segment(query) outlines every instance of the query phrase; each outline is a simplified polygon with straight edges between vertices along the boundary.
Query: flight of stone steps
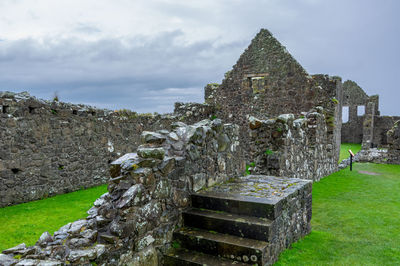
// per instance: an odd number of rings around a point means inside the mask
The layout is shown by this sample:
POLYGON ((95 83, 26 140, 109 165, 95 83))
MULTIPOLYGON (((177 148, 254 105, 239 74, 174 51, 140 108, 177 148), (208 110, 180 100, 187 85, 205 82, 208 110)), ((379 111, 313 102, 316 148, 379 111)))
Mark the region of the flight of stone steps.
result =
POLYGON ((248 176, 221 185, 217 185, 192 195, 192 207, 182 213, 184 226, 174 232, 172 248, 164 257, 164 265, 270 265, 277 260, 280 253, 292 243, 310 231, 311 209, 311 182, 304 180, 265 176, 248 176))

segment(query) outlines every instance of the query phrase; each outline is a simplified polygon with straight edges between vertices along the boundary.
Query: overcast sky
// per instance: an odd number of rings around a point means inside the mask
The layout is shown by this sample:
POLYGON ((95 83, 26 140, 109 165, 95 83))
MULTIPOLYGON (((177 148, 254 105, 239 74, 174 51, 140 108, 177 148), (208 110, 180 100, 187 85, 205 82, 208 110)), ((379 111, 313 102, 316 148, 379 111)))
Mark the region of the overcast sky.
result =
POLYGON ((400 98, 400 0, 197 0, 157 0, 0 0, 0 90, 25 91, 39 98, 50 99, 57 93, 61 101, 88 104, 103 108, 116 109, 128 108, 138 112, 171 112, 175 101, 188 101, 203 102, 203 87, 210 82, 221 82, 223 76, 234 64, 260 28, 268 28, 310 74, 325 73, 356 81, 369 94, 380 94, 382 113, 388 115, 400 114, 399 102, 400 98))

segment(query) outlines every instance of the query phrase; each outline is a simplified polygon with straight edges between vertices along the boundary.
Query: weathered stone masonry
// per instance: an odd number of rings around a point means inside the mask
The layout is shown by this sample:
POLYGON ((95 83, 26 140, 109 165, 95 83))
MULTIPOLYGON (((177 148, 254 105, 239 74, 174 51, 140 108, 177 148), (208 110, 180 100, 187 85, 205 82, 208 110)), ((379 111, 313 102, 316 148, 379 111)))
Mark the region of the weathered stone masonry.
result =
MULTIPOLYGON (((97 185, 103 184, 107 181, 109 163, 121 155, 136 149, 140 142, 140 133, 145 130, 155 130, 165 128, 169 129, 171 122, 179 120, 173 115, 159 115, 145 114, 141 115, 125 110, 115 112, 82 105, 77 105, 39 100, 24 93, 18 94, 5 92, 0 94, 0 207, 13 204, 34 200, 53 195, 72 191, 97 185)), ((190 104, 186 107, 192 110, 191 118, 200 120, 208 117, 207 106, 199 111, 190 104)), ((185 121, 185 117, 181 115, 180 120, 185 121)))
POLYGON ((395 121, 399 120, 400 116, 381 116, 379 109, 379 96, 377 95, 368 96, 356 82, 348 80, 343 83, 343 107, 348 108, 348 121, 342 124, 341 139, 342 142, 355 143, 362 143, 363 149, 367 149, 375 147, 387 147, 388 145, 387 133, 392 127, 395 121), (364 111, 365 112, 358 112, 359 108, 364 111))
POLYGON ((344 143, 361 143, 363 136, 363 128, 364 114, 358 116, 358 108, 363 108, 365 113, 366 106, 369 101, 369 97, 355 82, 347 80, 343 84, 343 107, 348 108, 348 121, 342 124, 342 128, 341 141, 344 143))
MULTIPOLYGON (((388 143, 386 148, 371 148, 363 149, 354 156, 353 161, 358 162, 369 162, 373 163, 394 164, 400 164, 400 119, 393 124, 391 129, 387 131, 387 143, 388 143)), ((339 169, 343 169, 347 167, 350 163, 350 159, 345 159, 339 164, 339 169)))
MULTIPOLYGON (((140 115, 127 111, 113 112, 54 102, 44 102, 22 95, 1 94, 3 150, 0 167, 5 174, 1 182, 14 194, 23 196, 33 190, 41 191, 42 195, 52 187, 58 188, 60 183, 72 190, 78 187, 94 184, 93 176, 106 177, 107 163, 118 155, 138 149, 136 153, 127 154, 113 163, 107 193, 95 202, 86 219, 66 225, 52 235, 44 233, 34 247, 19 246, 5 251, 0 260, 16 262, 13 256, 21 255, 20 263, 56 265, 97 263, 101 265, 158 265, 163 263, 161 255, 171 246, 173 230, 188 222, 179 214, 193 206, 193 196, 202 188, 211 187, 225 189, 221 182, 230 180, 230 184, 246 181, 251 193, 260 193, 267 199, 258 206, 257 194, 252 198, 255 212, 261 211, 261 216, 244 217, 254 222, 256 228, 264 228, 261 233, 266 237, 260 250, 265 265, 275 262, 281 251, 310 231, 311 209, 311 181, 286 178, 297 177, 316 181, 336 170, 340 146, 342 89, 340 78, 323 75, 309 76, 301 66, 267 30, 261 30, 221 84, 209 84, 205 90, 206 104, 175 104, 175 115, 140 115), (245 171, 246 164, 253 163, 251 172, 278 176, 254 176, 239 178, 245 171), (44 167, 37 171, 31 163, 22 160, 39 153, 36 164, 44 167), (196 124, 189 126, 181 122, 187 122, 196 124)), ((234 201, 222 197, 223 202, 227 202, 233 215, 249 214, 248 201, 234 201)), ((237 261, 251 263, 254 256, 223 254, 237 261)), ((244 226, 242 216, 237 220, 228 217, 226 221, 244 226)), ((241 231, 236 231, 238 237, 244 237, 241 231)))
MULTIPOLYGON (((245 152, 249 146, 248 124, 247 120, 250 115, 260 119, 265 119, 287 113, 299 115, 303 112, 307 112, 312 108, 318 106, 323 107, 325 117, 328 127, 328 141, 332 146, 332 164, 338 161, 340 148, 342 85, 340 77, 330 77, 326 75, 316 75, 310 76, 304 69, 267 30, 261 30, 241 56, 231 71, 227 72, 221 85, 211 84, 205 88, 205 102, 216 107, 216 116, 241 126, 241 138, 245 152)), ((246 153, 247 162, 255 161, 246 153)))
POLYGON ((254 166, 250 168, 250 172, 259 174, 306 179, 317 181, 333 172, 337 170, 337 162, 331 160, 334 155, 334 148, 328 137, 327 130, 327 126, 323 108, 319 107, 299 117, 292 114, 281 115, 276 118, 272 118, 264 120, 259 120, 255 118, 250 118, 251 138, 249 149, 254 161, 254 166))
POLYGON ((263 120, 284 113, 292 112, 297 115, 309 111, 312 107, 319 106, 323 107, 327 128, 327 141, 332 147, 331 163, 337 162, 340 147, 341 87, 340 78, 334 78, 324 75, 309 76, 301 66, 267 30, 262 30, 255 38, 233 68, 227 75, 221 85, 213 84, 207 86, 205 90, 206 104, 191 103, 187 104, 176 103, 174 115, 141 115, 125 110, 115 112, 79 105, 42 101, 24 94, 2 93, 0 98, 1 114, 0 166, 1 178, 1 195, 0 206, 18 203, 105 183, 108 163, 119 155, 131 151, 138 146, 140 132, 147 130, 152 131, 163 128, 169 129, 170 122, 177 121, 194 123, 206 118, 216 117, 240 125, 240 142, 247 164, 255 161, 247 152, 250 142, 247 119, 251 115, 263 120))
MULTIPOLYGON (((95 262, 101 265, 158 265, 163 257, 158 254, 170 246, 173 231, 180 222, 180 211, 190 205, 190 193, 219 182, 225 181, 244 172, 244 163, 238 145, 238 127, 230 124, 222 124, 220 119, 212 121, 205 120, 192 126, 188 126, 179 122, 172 125, 173 131, 161 130, 157 132, 143 132, 141 139, 144 144, 138 147, 137 152, 125 155, 113 163, 108 189, 107 193, 94 202, 94 207, 89 210, 87 219, 81 220, 65 225, 52 236, 45 232, 35 246, 27 247, 23 245, 3 252, 4 254, 21 255, 20 263, 34 265, 41 263, 54 263, 49 265, 63 265, 70 263, 77 265, 84 265, 95 262)), ((8 259, 17 262, 11 257, 2 256, 0 260, 4 261, 8 259)))
POLYGON ((400 164, 400 120, 399 120, 394 123, 394 124, 392 128, 387 132, 388 142, 388 163, 399 164, 400 164))

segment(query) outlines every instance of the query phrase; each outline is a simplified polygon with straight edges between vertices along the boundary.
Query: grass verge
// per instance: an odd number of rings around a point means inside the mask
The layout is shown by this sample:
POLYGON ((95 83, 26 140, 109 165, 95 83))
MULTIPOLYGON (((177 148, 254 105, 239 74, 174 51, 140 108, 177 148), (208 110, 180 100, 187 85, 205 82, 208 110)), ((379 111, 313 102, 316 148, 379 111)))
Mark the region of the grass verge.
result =
POLYGON ((349 158, 349 155, 348 150, 351 149, 354 154, 355 154, 361 150, 361 144, 349 143, 343 143, 341 144, 340 153, 340 157, 339 162, 340 162, 345 159, 349 158))
POLYGON ((313 206, 312 233, 293 245, 292 248, 282 253, 276 265, 400 265, 400 165, 381 165, 368 163, 362 164, 356 163, 351 173, 348 168, 331 175, 313 184, 313 206), (363 171, 369 173, 361 173, 357 171, 363 171), (370 175, 375 172, 379 175, 370 175))
POLYGON ((29 245, 33 245, 44 231, 48 231, 52 234, 62 226, 70 222, 86 217, 87 215, 86 211, 91 207, 95 199, 107 191, 106 185, 96 187, 82 190, 45 199, 8 207, 0 208, 0 250, 7 249, 23 242, 29 245))

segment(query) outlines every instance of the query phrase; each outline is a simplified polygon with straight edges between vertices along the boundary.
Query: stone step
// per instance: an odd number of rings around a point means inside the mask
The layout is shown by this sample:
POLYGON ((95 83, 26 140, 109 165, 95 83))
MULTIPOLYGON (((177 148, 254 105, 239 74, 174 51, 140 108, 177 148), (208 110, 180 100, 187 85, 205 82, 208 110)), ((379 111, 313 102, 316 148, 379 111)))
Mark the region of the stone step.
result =
POLYGON ((253 175, 248 176, 233 179, 225 183, 215 185, 197 192, 192 195, 192 206, 196 208, 201 208, 222 211, 244 215, 260 217, 274 220, 281 215, 283 210, 289 205, 291 205, 291 200, 295 197, 306 195, 310 195, 303 204, 307 204, 311 208, 311 193, 312 181, 291 178, 253 175))
POLYGON ((255 264, 264 265, 263 260, 268 244, 268 242, 251 239, 243 238, 236 236, 207 231, 195 228, 187 228, 183 227, 174 233, 174 241, 178 242, 180 246, 186 249, 194 250, 216 256, 218 256, 233 260, 239 261, 254 265, 255 264))
POLYGON ((230 195, 214 192, 203 192, 199 193, 191 194, 192 205, 194 208, 215 210, 238 214, 243 215, 259 217, 266 218, 273 220, 280 214, 279 203, 271 201, 270 202, 266 199, 260 199, 252 197, 245 197, 237 195, 230 195))
POLYGON ((173 249, 164 256, 164 266, 227 266, 231 265, 240 266, 247 266, 250 264, 246 264, 239 262, 223 258, 202 253, 184 249, 173 249))
POLYGON ((202 229, 209 231, 213 231, 224 234, 230 234, 236 236, 264 241, 267 241, 271 240, 271 228, 273 224, 271 221, 265 218, 247 216, 229 213, 216 211, 201 209, 197 209, 193 208, 182 213, 185 226, 202 229))

